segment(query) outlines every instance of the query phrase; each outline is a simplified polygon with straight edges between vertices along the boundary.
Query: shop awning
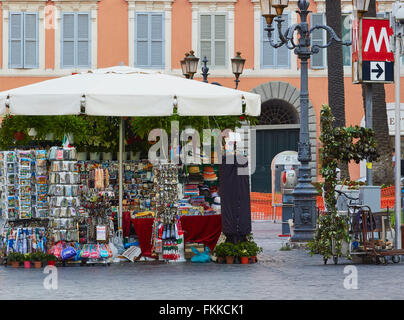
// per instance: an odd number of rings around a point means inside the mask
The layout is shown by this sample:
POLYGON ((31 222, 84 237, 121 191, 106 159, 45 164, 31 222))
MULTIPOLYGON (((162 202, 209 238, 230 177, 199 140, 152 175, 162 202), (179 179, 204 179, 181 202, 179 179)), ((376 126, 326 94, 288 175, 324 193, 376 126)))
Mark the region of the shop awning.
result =
POLYGON ((255 116, 260 114, 261 101, 259 95, 210 84, 146 70, 126 67, 112 67, 48 80, 6 91, 0 92, 0 114, 6 113, 6 102, 9 107, 8 113, 15 115, 59 115, 80 114, 82 101, 85 100, 85 113, 89 115, 104 116, 168 116, 173 114, 174 105, 178 107, 178 114, 184 116, 204 116, 241 115, 244 100, 246 104, 245 114, 255 116))

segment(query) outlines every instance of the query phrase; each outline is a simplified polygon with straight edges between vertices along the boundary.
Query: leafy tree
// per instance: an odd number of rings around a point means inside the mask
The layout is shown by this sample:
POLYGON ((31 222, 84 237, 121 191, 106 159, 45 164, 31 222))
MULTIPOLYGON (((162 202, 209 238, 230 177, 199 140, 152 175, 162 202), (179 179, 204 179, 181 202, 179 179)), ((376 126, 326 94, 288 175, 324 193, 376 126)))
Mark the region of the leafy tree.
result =
POLYGON ((348 162, 353 159, 358 164, 361 160, 368 159, 371 161, 377 160, 379 156, 376 149, 376 143, 373 130, 357 126, 353 127, 333 127, 332 123, 335 119, 329 106, 323 105, 320 116, 321 133, 320 138, 322 145, 320 149, 320 159, 322 167, 320 172, 324 179, 324 199, 327 212, 319 216, 316 230, 313 241, 309 242, 310 254, 322 254, 325 262, 333 256, 339 257, 343 255, 342 248, 342 243, 345 241, 349 243, 349 234, 347 217, 342 215, 338 215, 336 206, 335 189, 337 182, 337 165, 339 161, 343 161, 348 162))
MULTIPOLYGON (((343 47, 338 43, 332 41, 332 45, 327 50, 328 83, 328 103, 335 118, 332 124, 335 127, 344 127, 346 123, 345 116, 345 102, 344 79, 343 56, 343 47)), ((339 38, 342 38, 342 25, 341 0, 326 0, 326 17, 327 25, 331 27, 336 33, 339 38)), ((349 180, 348 162, 341 161, 338 166, 341 171, 341 178, 349 180)), ((328 37, 331 36, 327 33, 328 37)))

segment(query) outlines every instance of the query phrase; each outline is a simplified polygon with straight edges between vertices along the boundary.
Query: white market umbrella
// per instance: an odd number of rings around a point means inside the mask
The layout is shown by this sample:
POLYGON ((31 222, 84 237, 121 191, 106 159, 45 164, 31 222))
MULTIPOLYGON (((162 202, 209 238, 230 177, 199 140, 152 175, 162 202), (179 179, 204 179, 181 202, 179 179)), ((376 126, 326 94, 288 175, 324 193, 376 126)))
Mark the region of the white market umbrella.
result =
MULTIPOLYGON (((83 73, 52 79, 21 87, 0 92, 0 114, 27 115, 65 115, 80 114, 83 101, 85 106, 85 114, 99 116, 116 116, 123 117, 146 116, 169 116, 173 114, 175 105, 180 116, 208 116, 241 115, 243 102, 246 104, 245 113, 252 116, 259 116, 261 107, 261 101, 259 95, 174 76, 163 74, 149 70, 145 70, 121 66, 108 68, 93 70, 83 73)), ((121 122, 119 150, 119 175, 120 179, 119 192, 119 226, 122 231, 122 165, 123 143, 123 127, 121 122)))

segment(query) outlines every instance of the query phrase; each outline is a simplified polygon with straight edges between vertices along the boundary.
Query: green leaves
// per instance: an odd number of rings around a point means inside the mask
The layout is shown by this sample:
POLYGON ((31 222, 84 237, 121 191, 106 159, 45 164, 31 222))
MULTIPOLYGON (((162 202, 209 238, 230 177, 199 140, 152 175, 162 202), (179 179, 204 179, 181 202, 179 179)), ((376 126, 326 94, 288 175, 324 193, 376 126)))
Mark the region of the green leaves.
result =
POLYGON ((340 161, 348 162, 352 160, 358 163, 362 160, 366 159, 371 162, 375 161, 379 156, 376 150, 376 144, 373 130, 357 126, 343 127, 339 127, 333 128, 332 124, 334 118, 328 105, 323 105, 320 114, 320 118, 321 134, 319 138, 322 143, 320 150, 321 169, 320 172, 324 179, 324 199, 328 214, 320 215, 318 220, 318 224, 313 241, 309 243, 310 254, 321 254, 326 259, 336 256, 343 256, 341 250, 343 241, 349 241, 348 222, 346 218, 338 215, 336 207, 335 188, 337 184, 337 166, 340 161))

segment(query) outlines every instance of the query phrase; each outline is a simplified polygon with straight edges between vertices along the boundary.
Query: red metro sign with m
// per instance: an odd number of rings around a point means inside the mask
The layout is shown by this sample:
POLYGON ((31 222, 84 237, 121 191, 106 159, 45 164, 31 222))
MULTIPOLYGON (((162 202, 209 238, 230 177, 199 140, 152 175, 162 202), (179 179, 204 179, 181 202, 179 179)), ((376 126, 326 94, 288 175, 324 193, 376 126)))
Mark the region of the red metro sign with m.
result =
POLYGON ((391 48, 390 37, 394 34, 390 26, 390 22, 388 19, 368 18, 358 19, 354 19, 352 27, 352 42, 353 49, 352 51, 353 83, 394 83, 394 55, 391 48))
POLYGON ((362 61, 383 61, 394 62, 394 55, 391 49, 390 38, 393 34, 393 30, 391 29, 389 20, 385 19, 362 19, 362 61))

